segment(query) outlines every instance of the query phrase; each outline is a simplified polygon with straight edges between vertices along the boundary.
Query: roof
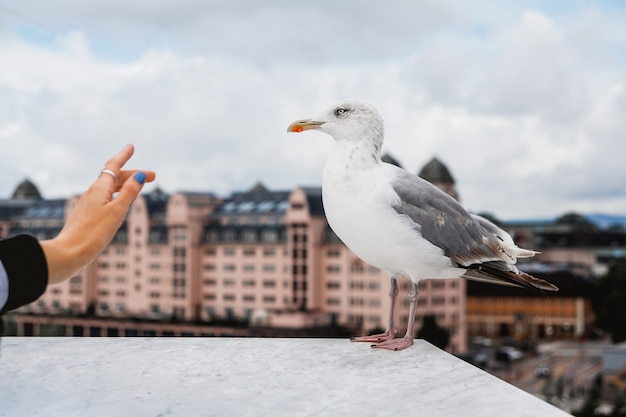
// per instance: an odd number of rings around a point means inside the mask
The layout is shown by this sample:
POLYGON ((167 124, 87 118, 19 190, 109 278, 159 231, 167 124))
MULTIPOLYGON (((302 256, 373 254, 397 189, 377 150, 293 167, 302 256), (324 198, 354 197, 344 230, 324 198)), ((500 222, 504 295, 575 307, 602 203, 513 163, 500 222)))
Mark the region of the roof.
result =
POLYGON ((289 206, 288 200, 291 191, 269 191, 263 187, 255 187, 252 190, 244 192, 234 192, 231 196, 224 199, 222 203, 217 206, 211 217, 233 216, 242 215, 255 215, 284 214, 289 206))
POLYGON ((325 214, 323 206, 322 197, 322 187, 301 187, 306 196, 309 209, 309 213, 313 216, 322 216, 325 214))
POLYGON ((21 218, 28 218, 33 219, 37 218, 56 219, 64 220, 65 205, 66 199, 44 200, 38 200, 18 199, 16 200, 0 200, 0 220, 9 220, 21 218))
POLYGON ((25 178, 16 188, 11 198, 15 200, 42 200, 42 197, 37 187, 29 180, 25 178))
POLYGON ((432 183, 450 183, 454 184, 455 182, 447 167, 439 160, 434 156, 422 169, 418 175, 422 178, 432 183))
POLYGON ((157 215, 165 215, 167 204, 170 196, 158 187, 151 192, 142 194, 144 198, 149 216, 151 219, 157 215))

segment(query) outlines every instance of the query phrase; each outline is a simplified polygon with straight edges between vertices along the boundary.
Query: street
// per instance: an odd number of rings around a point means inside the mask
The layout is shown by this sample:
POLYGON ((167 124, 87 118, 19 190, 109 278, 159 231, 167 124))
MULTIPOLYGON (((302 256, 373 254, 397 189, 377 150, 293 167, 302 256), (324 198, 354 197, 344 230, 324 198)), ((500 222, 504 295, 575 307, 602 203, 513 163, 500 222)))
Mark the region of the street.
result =
POLYGON ((505 364, 497 362, 486 368, 489 372, 527 392, 552 403, 562 409, 569 412, 578 409, 582 404, 595 376, 602 371, 602 352, 604 347, 611 343, 607 340, 586 342, 560 341, 539 345, 536 354, 527 355, 522 359, 505 364))

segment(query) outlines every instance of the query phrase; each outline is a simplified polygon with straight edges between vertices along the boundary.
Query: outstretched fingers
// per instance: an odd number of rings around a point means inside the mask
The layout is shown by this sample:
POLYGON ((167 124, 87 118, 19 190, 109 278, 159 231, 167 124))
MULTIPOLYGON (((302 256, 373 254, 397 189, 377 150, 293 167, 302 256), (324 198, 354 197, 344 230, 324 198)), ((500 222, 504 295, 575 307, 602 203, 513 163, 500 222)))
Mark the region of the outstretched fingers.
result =
POLYGON ((150 182, 154 180, 156 175, 153 171, 123 171, 125 180, 119 189, 117 197, 110 203, 119 205, 126 210, 139 194, 145 182, 150 182))
POLYGON ((119 152, 105 163, 104 169, 101 171, 99 179, 95 184, 104 184, 107 188, 111 186, 113 190, 117 190, 124 181, 120 176, 122 168, 125 164, 132 156, 134 152, 134 146, 130 144, 126 146, 119 152))

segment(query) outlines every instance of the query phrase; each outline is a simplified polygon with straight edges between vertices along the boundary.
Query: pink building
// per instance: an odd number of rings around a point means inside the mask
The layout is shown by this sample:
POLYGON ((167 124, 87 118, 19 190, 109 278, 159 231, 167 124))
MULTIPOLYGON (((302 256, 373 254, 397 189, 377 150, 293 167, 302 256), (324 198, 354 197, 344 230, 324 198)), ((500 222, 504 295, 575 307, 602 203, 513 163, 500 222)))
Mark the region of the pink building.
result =
MULTIPOLYGON (((235 193, 223 199, 209 193, 175 193, 169 196, 157 190, 140 196, 131 208, 126 221, 109 247, 79 275, 61 284, 53 286, 36 302, 22 308, 22 312, 56 314, 60 320, 86 313, 96 313, 99 318, 122 319, 138 318, 174 320, 187 323, 197 321, 204 322, 223 318, 245 320, 256 326, 302 328, 334 323, 350 327, 360 335, 386 327, 389 304, 389 278, 387 274, 361 261, 331 231, 324 217, 320 188, 299 187, 289 191, 270 191, 258 185, 249 191, 235 193)), ((421 287, 416 323, 420 324, 424 314, 436 314, 438 323, 451 331, 450 351, 458 353, 466 349, 465 308, 466 304, 465 281, 457 279, 424 281, 421 287)), ((37 224, 52 233, 60 227, 63 219, 58 208, 50 217, 34 219, 18 209, 0 219, 0 231, 6 236, 21 231, 32 231, 37 224)), ((397 313, 400 327, 407 322, 409 282, 402 281, 397 313)), ((27 197, 22 205, 30 207, 46 207, 48 201, 27 197)), ((446 191, 454 190, 449 173, 442 178, 446 191)), ((64 211, 70 212, 76 199, 68 199, 64 211)), ((12 205, 6 199, 0 206, 12 205)), ((442 172, 436 165, 433 172, 442 172)))

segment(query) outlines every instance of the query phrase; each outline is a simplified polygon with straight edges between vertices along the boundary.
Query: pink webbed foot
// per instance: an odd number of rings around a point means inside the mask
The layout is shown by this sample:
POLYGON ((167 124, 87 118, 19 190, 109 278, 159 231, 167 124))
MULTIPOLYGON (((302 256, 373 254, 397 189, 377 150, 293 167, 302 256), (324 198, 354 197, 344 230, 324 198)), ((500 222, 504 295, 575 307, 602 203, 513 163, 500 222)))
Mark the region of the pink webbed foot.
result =
POLYGON ((384 341, 382 343, 378 343, 371 346, 373 348, 380 349, 384 349, 396 351, 405 349, 413 345, 413 338, 401 337, 403 338, 397 338, 384 341))
POLYGON ((394 330, 390 331, 388 330, 381 334, 369 335, 371 336, 352 337, 350 340, 353 342, 359 342, 378 343, 390 340, 395 338, 397 332, 394 330))

